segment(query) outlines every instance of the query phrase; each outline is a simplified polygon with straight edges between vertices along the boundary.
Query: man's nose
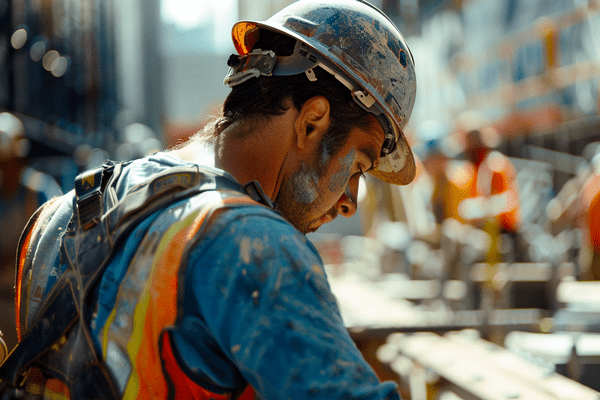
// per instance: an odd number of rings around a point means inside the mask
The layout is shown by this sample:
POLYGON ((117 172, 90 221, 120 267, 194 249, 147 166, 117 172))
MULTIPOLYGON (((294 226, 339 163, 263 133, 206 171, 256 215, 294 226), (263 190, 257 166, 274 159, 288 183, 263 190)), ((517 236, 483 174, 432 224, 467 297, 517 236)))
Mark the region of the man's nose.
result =
POLYGON ((349 185, 341 196, 336 203, 336 207, 339 215, 346 217, 352 217, 356 213, 357 207, 357 199, 358 185, 356 185, 356 188, 353 188, 349 185))

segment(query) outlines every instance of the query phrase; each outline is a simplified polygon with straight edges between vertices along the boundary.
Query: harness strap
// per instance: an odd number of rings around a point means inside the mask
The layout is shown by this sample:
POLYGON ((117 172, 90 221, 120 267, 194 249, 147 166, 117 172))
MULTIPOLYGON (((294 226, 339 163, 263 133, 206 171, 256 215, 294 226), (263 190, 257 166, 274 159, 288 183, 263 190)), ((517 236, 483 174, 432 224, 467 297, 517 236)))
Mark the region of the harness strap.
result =
POLYGON ((68 267, 47 296, 35 320, 0 368, 0 379, 18 387, 24 383, 32 366, 41 364, 52 374, 74 388, 71 393, 76 393, 104 398, 118 397, 118 391, 95 348, 88 326, 92 312, 87 302, 91 291, 113 256, 113 249, 140 222, 152 213, 178 201, 207 190, 224 189, 245 193, 256 201, 274 210, 275 206, 262 191, 256 182, 251 182, 243 187, 229 178, 195 167, 185 167, 173 168, 131 189, 121 201, 116 201, 115 187, 123 167, 121 163, 106 162, 102 167, 80 174, 75 181, 74 214, 62 239, 61 254, 68 267), (62 312, 56 313, 57 307, 62 312))

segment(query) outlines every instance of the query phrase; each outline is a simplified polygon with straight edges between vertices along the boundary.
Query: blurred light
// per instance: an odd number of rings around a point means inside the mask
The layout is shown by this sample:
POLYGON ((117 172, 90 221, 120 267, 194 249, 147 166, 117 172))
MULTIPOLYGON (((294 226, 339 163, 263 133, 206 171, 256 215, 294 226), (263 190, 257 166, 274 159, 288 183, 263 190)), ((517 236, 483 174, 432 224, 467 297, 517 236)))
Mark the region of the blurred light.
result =
POLYGON ((557 221, 560 216, 561 216, 563 211, 562 208, 560 201, 555 198, 552 198, 548 203, 546 207, 546 213, 548 217, 551 221, 557 221))
POLYGON ((21 158, 26 157, 29 153, 31 146, 29 140, 24 138, 20 138, 14 145, 14 155, 17 157, 21 158))
POLYGON ((45 178, 45 176, 42 172, 38 171, 35 171, 31 173, 31 174, 25 182, 25 185, 31 190, 35 192, 39 192, 42 191, 45 178))
POLYGON ((87 168, 92 168, 100 166, 104 163, 104 161, 108 159, 109 157, 108 153, 104 150, 99 148, 94 148, 96 149, 92 149, 87 160, 88 164, 87 163, 87 168))
POLYGON ((123 143, 118 146, 116 150, 115 155, 116 160, 121 161, 126 161, 135 159, 138 155, 137 149, 135 145, 131 143, 123 143))
POLYGON ((0 115, 0 160, 11 159, 15 157, 23 157, 28 151, 28 141, 23 138, 24 132, 24 126, 20 119, 12 114, 7 112, 2 112, 0 115))
POLYGON ((447 169, 448 179, 454 184, 460 187, 468 184, 470 180, 473 173, 473 167, 465 162, 456 160, 453 160, 448 163, 447 169))
POLYGON ((467 285, 464 281, 456 280, 449 280, 444 284, 443 291, 443 296, 445 299, 458 301, 465 298, 468 293, 468 289, 467 285))
POLYGON ((68 61, 65 57, 59 56, 52 63, 51 67, 51 71, 52 75, 58 78, 59 77, 63 76, 67 70, 68 65, 68 61))
POLYGON ((74 155, 74 159, 76 163, 80 166, 87 166, 90 155, 92 151, 92 149, 89 145, 85 144, 83 144, 78 146, 75 150, 74 155))
POLYGON ((12 114, 8 112, 2 112, 0 115, 0 132, 2 132, 12 139, 19 137, 24 135, 25 130, 23 124, 19 118, 12 114))
POLYGON ((140 143, 141 151, 143 156, 146 156, 159 151, 162 150, 162 143, 156 138, 150 138, 140 143))
POLYGON ((360 203, 364 201, 367 195, 367 185, 366 181, 363 177, 359 177, 359 185, 357 197, 357 202, 360 203))
POLYGON ((406 256, 408 260, 411 264, 422 265, 426 262, 430 254, 430 250, 428 245, 421 241, 414 241, 409 247, 406 252, 406 256))
POLYGON ((383 244, 392 249, 399 251, 404 251, 411 243, 412 237, 405 223, 399 221, 397 222, 386 221, 381 223, 377 229, 377 239, 381 241, 383 244))
POLYGON ((146 125, 139 123, 134 123, 130 125, 125 129, 125 141, 132 143, 138 143, 150 138, 154 137, 154 133, 152 129, 146 125))
POLYGON ((60 57, 60 54, 55 50, 50 50, 44 55, 42 60, 42 64, 45 70, 50 71, 52 70, 53 63, 60 57))
POLYGON ((505 167, 507 163, 507 159, 504 156, 497 152, 491 152, 487 159, 487 163, 490 170, 494 172, 501 172, 505 167))
POLYGON ((14 49, 20 49, 26 43, 27 39, 27 33, 25 29, 21 28, 14 32, 12 36, 11 37, 11 45, 12 45, 14 49))
POLYGON ((201 24, 210 18, 213 7, 212 2, 204 0, 205 1, 181 0, 164 0, 162 13, 165 20, 172 22, 183 28, 192 28, 201 24))
POLYGON ((31 57, 33 61, 40 61, 44 55, 44 54, 46 50, 46 45, 43 40, 39 40, 32 45, 30 51, 30 57, 31 57))

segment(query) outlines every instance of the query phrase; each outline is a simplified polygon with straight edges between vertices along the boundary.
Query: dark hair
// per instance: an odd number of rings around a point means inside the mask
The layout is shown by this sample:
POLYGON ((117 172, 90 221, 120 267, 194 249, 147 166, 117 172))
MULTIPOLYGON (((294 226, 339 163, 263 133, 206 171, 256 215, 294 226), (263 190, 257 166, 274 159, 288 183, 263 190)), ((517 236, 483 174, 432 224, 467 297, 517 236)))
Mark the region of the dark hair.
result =
MULTIPOLYGON (((349 133, 352 128, 357 127, 367 130, 371 123, 368 112, 361 108, 352 97, 351 91, 330 74, 317 66, 314 70, 317 81, 309 81, 305 73, 289 76, 262 76, 254 78, 233 87, 223 105, 223 116, 216 121, 216 134, 218 134, 235 122, 241 122, 248 124, 245 132, 250 131, 254 123, 259 123, 263 118, 284 114, 289 107, 289 99, 294 107, 299 110, 307 100, 315 96, 324 96, 330 102, 330 113, 331 123, 330 130, 320 145, 320 154, 333 155, 344 145, 349 133)), ((261 37, 253 48, 272 49, 279 55, 289 55, 294 48, 295 38, 274 34, 268 31, 261 31, 261 37)))

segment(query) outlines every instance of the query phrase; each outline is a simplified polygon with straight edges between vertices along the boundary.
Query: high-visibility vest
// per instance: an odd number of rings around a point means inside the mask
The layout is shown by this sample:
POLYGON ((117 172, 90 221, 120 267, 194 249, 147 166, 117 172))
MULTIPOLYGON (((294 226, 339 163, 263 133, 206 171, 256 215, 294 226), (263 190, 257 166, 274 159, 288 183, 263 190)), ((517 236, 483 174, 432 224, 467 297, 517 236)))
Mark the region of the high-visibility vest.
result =
POLYGON ((507 157, 498 152, 494 151, 485 157, 478 167, 466 161, 452 161, 448 163, 447 172, 448 179, 447 200, 447 217, 454 218, 463 223, 469 223, 459 213, 459 205, 462 200, 482 196, 488 199, 492 196, 501 194, 504 198, 504 206, 502 211, 496 215, 499 224, 504 230, 512 232, 517 230, 521 221, 517 182, 515 168, 507 157))
POLYGON ((169 333, 177 318, 179 281, 188 251, 201 237, 215 211, 235 207, 255 207, 261 203, 272 206, 255 184, 243 186, 213 172, 184 167, 171 169, 130 190, 120 203, 109 205, 105 194, 118 177, 121 164, 89 172, 77 178, 75 191, 46 204, 32 218, 21 239, 18 261, 16 315, 20 342, 0 368, 0 379, 41 398, 88 399, 132 398, 155 399, 180 398, 228 400, 253 398, 252 387, 242 388, 237 393, 214 393, 190 379, 176 361, 169 333), (95 348, 89 327, 93 307, 86 303, 94 286, 131 229, 152 215, 151 234, 144 236, 121 284, 116 305, 100 333, 101 355, 95 348), (44 296, 41 284, 56 280, 50 291, 44 296))
POLYGON ((501 194, 504 196, 503 207, 503 211, 498 214, 497 218, 500 225, 505 231, 513 232, 517 231, 521 221, 517 182, 516 179, 516 171, 513 165, 507 157, 496 151, 491 151, 477 168, 476 179, 474 183, 472 193, 475 196, 484 196, 488 197, 501 194))
POLYGON ((588 237, 590 244, 595 251, 600 252, 600 174, 596 173, 589 177, 584 184, 581 191, 581 196, 584 219, 584 226, 588 233, 588 237))

